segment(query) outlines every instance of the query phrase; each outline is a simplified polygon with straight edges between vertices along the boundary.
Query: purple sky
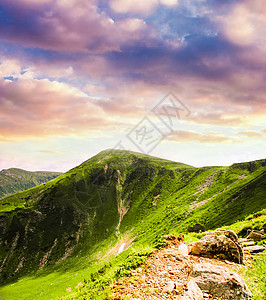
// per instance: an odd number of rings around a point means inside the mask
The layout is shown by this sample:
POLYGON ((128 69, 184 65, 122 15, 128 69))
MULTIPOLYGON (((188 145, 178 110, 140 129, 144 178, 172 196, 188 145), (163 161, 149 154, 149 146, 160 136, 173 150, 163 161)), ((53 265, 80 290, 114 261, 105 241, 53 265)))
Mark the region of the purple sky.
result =
POLYGON ((104 149, 117 147, 147 153, 197 166, 208 165, 227 165, 236 162, 265 158, 266 134, 266 2, 259 0, 224 1, 212 0, 193 1, 183 0, 37 0, 1 0, 0 5, 0 168, 18 167, 33 170, 54 170, 65 171, 104 149))

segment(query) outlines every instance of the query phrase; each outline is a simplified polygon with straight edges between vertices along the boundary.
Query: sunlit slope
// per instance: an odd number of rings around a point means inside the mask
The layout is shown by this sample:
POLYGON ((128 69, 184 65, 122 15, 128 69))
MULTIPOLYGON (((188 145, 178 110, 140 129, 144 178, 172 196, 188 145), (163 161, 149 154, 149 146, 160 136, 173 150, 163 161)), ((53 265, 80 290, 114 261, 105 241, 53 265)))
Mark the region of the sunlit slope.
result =
POLYGON ((186 231, 189 225, 200 223, 207 229, 231 223, 265 207, 265 189, 266 177, 264 160, 224 167, 212 167, 198 168, 137 153, 117 150, 107 150, 102 152, 75 168, 48 183, 0 200, 0 228, 1 282, 7 282, 18 277, 55 266, 66 265, 70 257, 80 257, 92 253, 101 242, 112 238, 113 242, 128 233, 136 241, 148 241, 174 228, 186 231))

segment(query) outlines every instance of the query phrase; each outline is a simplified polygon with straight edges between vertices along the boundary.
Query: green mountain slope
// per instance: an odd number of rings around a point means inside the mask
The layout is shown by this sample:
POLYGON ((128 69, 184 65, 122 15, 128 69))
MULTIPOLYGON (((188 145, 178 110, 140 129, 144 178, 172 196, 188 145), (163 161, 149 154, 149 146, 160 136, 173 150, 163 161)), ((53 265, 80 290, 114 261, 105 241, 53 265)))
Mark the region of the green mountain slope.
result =
POLYGON ((26 171, 21 169, 13 168, 5 169, 0 172, 0 198, 12 194, 28 189, 46 182, 53 179, 62 174, 58 172, 48 172, 42 171, 34 172, 26 171))
MULTIPOLYGON (((18 281, 16 290, 26 289, 26 294, 32 292, 32 285, 36 278, 42 287, 36 289, 34 296, 40 299, 49 299, 66 293, 62 286, 88 276, 99 261, 99 265, 109 257, 117 253, 117 247, 123 243, 127 246, 133 245, 128 251, 146 245, 153 246, 161 235, 173 231, 186 232, 189 226, 199 223, 208 229, 230 224, 266 207, 265 194, 266 175, 265 160, 233 165, 229 167, 210 167, 198 168, 137 153, 118 150, 107 150, 102 152, 75 168, 49 182, 26 191, 4 198, 0 200, 0 283, 5 284, 24 277, 23 285, 18 281)), ((6 300, 19 295, 6 293, 6 300)))

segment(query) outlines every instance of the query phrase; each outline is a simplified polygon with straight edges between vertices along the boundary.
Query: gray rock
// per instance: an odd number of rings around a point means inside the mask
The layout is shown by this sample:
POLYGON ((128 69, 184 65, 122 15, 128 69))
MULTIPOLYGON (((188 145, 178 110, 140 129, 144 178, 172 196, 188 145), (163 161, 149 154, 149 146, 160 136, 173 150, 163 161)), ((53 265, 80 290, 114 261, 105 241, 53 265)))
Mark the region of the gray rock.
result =
POLYGON ((253 230, 248 234, 247 239, 251 239, 255 241, 256 243, 256 241, 260 241, 264 239, 266 239, 266 235, 261 232, 254 230, 253 230))
POLYGON ((211 294, 216 297, 220 297, 223 299, 246 300, 252 299, 252 295, 250 291, 246 285, 244 281, 239 275, 234 272, 230 271, 228 268, 219 266, 213 265, 209 263, 198 263, 193 265, 191 275, 190 275, 195 281, 201 290, 207 291, 211 294))
POLYGON ((238 237, 236 233, 234 231, 220 228, 219 228, 214 231, 208 232, 204 235, 211 235, 216 234, 214 235, 221 234, 222 234, 231 239, 232 241, 237 242, 238 242, 238 237))
POLYGON ((187 289, 181 297, 180 300, 203 300, 203 294, 201 290, 195 281, 196 280, 190 279, 188 283, 187 284, 187 289))
POLYGON ((243 263, 243 252, 242 248, 238 242, 238 238, 236 234, 232 231, 226 230, 218 230, 209 232, 201 239, 189 245, 189 254, 207 257, 212 258, 216 258, 231 261, 238 263, 243 263))
POLYGON ((263 246, 257 245, 253 245, 255 246, 248 246, 243 248, 244 251, 247 251, 251 253, 256 253, 261 252, 265 250, 265 247, 263 246))
POLYGON ((250 242, 246 242, 242 243, 243 248, 244 247, 249 246, 254 246, 255 244, 255 242, 253 241, 248 241, 250 242))
POLYGON ((249 241, 245 238, 239 238, 238 240, 238 244, 239 243, 241 244, 246 242, 249 241))

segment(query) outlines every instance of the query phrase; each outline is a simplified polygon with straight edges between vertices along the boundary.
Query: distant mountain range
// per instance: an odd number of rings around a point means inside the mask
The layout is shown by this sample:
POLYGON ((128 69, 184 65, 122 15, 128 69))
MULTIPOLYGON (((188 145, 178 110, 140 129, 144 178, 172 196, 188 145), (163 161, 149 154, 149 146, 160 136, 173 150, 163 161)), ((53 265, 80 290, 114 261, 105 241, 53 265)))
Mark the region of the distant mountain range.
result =
MULTIPOLYGON (((234 164, 228 167, 205 167, 199 168, 134 152, 118 150, 106 150, 51 181, 17 194, 0 199, 0 282, 5 284, 26 276, 33 276, 38 272, 39 291, 34 279, 10 288, 11 293, 15 299, 14 290, 31 292, 36 286, 34 297, 38 299, 52 299, 52 295, 58 296, 59 286, 67 285, 71 278, 77 282, 90 274, 90 264, 113 253, 116 246, 123 241, 126 246, 134 244, 135 252, 147 245, 153 245, 159 237, 172 231, 187 233, 189 228, 198 223, 206 230, 231 224, 261 210, 266 207, 266 169, 265 159, 244 163, 234 164), (49 298, 46 298, 42 293, 44 285, 49 283, 49 298), (41 274, 48 277, 41 282, 41 274)), ((21 188, 27 188, 56 177, 59 173, 39 172, 33 173, 15 169, 1 171, 1 188, 4 180, 4 193, 13 192, 21 188)))
POLYGON ((31 172, 16 168, 12 168, 8 169, 0 170, 0 198, 5 196, 19 192, 28 189, 46 182, 51 180, 57 177, 63 173, 56 172, 49 172, 43 171, 31 172))

